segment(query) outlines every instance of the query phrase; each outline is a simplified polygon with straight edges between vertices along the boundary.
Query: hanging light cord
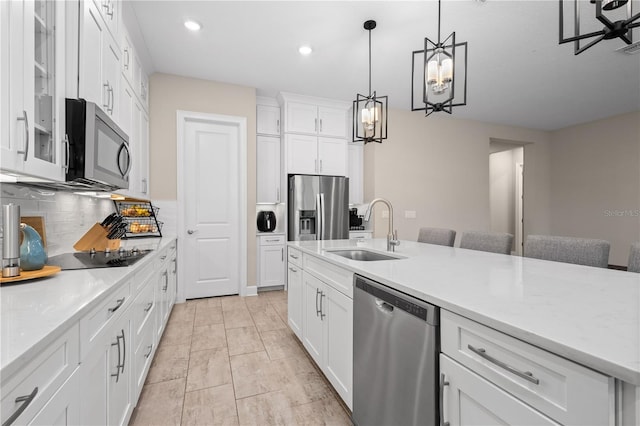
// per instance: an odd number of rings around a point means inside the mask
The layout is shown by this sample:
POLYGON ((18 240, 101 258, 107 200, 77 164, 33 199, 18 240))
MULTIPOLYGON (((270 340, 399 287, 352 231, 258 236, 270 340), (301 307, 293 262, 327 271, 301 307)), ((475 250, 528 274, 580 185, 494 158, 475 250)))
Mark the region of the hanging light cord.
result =
POLYGON ((369 34, 369 96, 371 96, 371 29, 368 30, 369 34))
POLYGON ((438 0, 438 45, 442 44, 441 43, 441 27, 440 29, 441 21, 441 0, 438 0))

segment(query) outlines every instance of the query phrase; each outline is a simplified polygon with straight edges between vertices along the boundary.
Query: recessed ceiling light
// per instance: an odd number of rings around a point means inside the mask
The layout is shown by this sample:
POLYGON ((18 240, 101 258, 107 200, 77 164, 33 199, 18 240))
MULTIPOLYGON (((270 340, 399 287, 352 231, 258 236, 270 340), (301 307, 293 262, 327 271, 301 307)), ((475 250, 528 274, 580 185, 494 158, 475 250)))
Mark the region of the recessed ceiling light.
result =
POLYGON ((187 20, 184 22, 184 26, 188 29, 192 31, 198 31, 201 29, 201 25, 197 22, 192 20, 187 20))
POLYGON ((309 55, 312 53, 312 49, 311 47, 307 45, 302 45, 304 46, 299 47, 299 53, 305 56, 309 55))

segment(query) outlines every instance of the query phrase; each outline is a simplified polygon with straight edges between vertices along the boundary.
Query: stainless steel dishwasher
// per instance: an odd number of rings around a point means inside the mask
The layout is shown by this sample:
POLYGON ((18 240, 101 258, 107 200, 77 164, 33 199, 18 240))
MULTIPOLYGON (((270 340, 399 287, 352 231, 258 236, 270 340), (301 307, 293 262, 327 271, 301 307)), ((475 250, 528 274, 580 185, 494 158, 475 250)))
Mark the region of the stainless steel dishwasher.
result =
POLYGON ((438 400, 438 388, 439 308, 356 274, 354 291, 353 402, 352 421, 359 426, 384 425, 436 425, 439 419, 438 400))

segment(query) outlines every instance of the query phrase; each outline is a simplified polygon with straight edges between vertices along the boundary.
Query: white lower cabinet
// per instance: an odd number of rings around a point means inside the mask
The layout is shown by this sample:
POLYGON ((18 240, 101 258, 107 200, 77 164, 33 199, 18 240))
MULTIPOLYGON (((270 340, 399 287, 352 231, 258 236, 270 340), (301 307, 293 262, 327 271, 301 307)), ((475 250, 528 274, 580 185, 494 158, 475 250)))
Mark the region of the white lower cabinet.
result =
POLYGON ((441 424, 461 425, 559 425, 557 423, 516 398, 445 355, 440 355, 441 388, 443 403, 441 417, 441 424))
POLYGON ((613 425, 615 417, 615 380, 583 366, 448 311, 441 309, 441 372, 448 384, 443 392, 448 409, 444 410, 445 420, 455 424, 554 424, 613 425))
POLYGON ((262 236, 258 237, 259 243, 258 281, 257 286, 260 287, 281 286, 285 284, 285 244, 284 235, 275 235, 273 236, 262 236))
POLYGON ((67 380, 47 402, 44 406, 28 424, 32 425, 67 426, 80 424, 80 379, 79 368, 77 368, 67 380))
MULTIPOLYGON (((289 325, 301 340, 305 348, 323 372, 348 407, 352 408, 353 334, 353 300, 343 291, 345 286, 352 285, 353 274, 305 254, 303 258, 304 269, 289 261, 288 308, 289 316, 289 325), (301 323, 301 331, 297 329, 301 323)), ((289 248, 289 260, 294 252, 289 248)))

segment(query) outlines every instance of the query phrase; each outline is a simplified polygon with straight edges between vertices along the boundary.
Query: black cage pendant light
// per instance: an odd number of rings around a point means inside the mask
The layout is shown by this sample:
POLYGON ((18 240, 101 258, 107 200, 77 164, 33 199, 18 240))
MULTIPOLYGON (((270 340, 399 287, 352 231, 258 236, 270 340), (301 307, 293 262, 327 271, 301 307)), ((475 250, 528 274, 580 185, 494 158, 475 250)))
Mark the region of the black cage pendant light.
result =
POLYGON ((357 93, 357 98, 353 102, 353 142, 362 142, 366 143, 373 142, 382 143, 383 140, 387 139, 387 106, 388 100, 387 96, 377 96, 375 91, 371 92, 371 32, 376 26, 376 21, 369 20, 364 23, 364 29, 369 31, 369 91, 368 97, 357 93))
POLYGON ((438 38, 436 44, 428 38, 424 38, 424 50, 412 52, 412 111, 424 110, 427 117, 434 112, 444 111, 451 114, 453 107, 466 105, 467 85, 467 42, 456 43, 455 32, 451 33, 446 39, 442 40, 440 27, 441 19, 441 1, 438 0, 438 38), (417 71, 421 74, 416 77, 416 65, 421 68, 417 71), (419 104, 414 103, 417 98, 422 100, 419 104), (416 90, 422 89, 420 94, 416 95, 416 90), (462 89, 456 94, 455 88, 462 89))
POLYGON ((640 27, 640 22, 634 22, 640 20, 640 13, 633 15, 632 6, 632 2, 627 0, 590 0, 590 4, 595 4, 595 19, 605 26, 600 30, 581 34, 580 25, 580 20, 581 4, 586 2, 583 0, 573 0, 574 36, 564 38, 564 7, 567 0, 559 0, 559 43, 562 44, 570 42, 574 42, 574 53, 576 56, 603 40, 619 38, 627 44, 632 44, 632 28, 640 27), (626 5, 626 15, 623 19, 611 20, 604 13, 621 8, 626 5), (585 45, 581 46, 581 41, 588 39, 593 39, 585 45))

